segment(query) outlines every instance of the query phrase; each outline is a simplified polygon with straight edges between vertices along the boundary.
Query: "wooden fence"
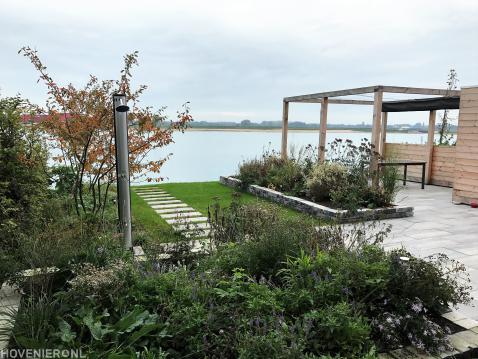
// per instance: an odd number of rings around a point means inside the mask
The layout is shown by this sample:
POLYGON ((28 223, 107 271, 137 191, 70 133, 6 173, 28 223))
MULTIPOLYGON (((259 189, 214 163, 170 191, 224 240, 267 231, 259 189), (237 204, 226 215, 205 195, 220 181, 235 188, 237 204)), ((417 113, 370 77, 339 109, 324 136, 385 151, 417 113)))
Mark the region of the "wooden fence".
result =
MULTIPOLYGON (((430 184, 438 185, 442 186, 453 187, 455 167, 455 146, 438 146, 434 145, 433 150, 431 168, 431 173, 430 184)), ((385 159, 408 160, 415 160, 426 161, 428 166, 430 165, 428 159, 428 145, 412 144, 385 143, 385 159)), ((421 167, 417 166, 409 166, 408 171, 407 178, 411 180, 421 181, 421 167)))
POLYGON ((453 201, 459 203, 468 203, 478 200, 478 87, 462 88, 460 99, 460 107, 456 150, 456 154, 453 197, 453 201))

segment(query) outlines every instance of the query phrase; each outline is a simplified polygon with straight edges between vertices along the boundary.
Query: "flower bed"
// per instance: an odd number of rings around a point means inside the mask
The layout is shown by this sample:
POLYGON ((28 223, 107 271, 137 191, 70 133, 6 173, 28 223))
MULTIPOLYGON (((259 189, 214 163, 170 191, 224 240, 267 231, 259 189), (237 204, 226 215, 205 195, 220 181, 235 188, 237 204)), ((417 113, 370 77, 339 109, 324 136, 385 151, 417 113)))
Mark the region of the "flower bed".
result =
MULTIPOLYGON (((385 208, 365 209, 359 209, 355 211, 335 209, 310 201, 297 197, 286 195, 280 192, 256 185, 250 185, 245 189, 250 193, 265 198, 300 211, 320 218, 336 220, 340 222, 344 222, 362 220, 387 219, 408 217, 413 216, 413 207, 405 206, 393 206, 385 208)), ((234 177, 220 176, 220 182, 228 186, 238 188, 242 188, 242 181, 234 177)))
POLYGON ((259 158, 248 160, 240 164, 238 173, 234 177, 241 181, 241 187, 246 190, 301 210, 327 218, 348 218, 353 220, 367 218, 393 218, 413 215, 410 209, 398 208, 393 204, 395 196, 400 189, 398 169, 390 166, 378 169, 370 165, 382 159, 367 139, 363 139, 361 144, 357 146, 352 141, 337 139, 330 144, 326 161, 319 161, 317 157, 317 150, 309 146, 295 153, 293 152, 286 158, 273 151, 267 151, 259 158))

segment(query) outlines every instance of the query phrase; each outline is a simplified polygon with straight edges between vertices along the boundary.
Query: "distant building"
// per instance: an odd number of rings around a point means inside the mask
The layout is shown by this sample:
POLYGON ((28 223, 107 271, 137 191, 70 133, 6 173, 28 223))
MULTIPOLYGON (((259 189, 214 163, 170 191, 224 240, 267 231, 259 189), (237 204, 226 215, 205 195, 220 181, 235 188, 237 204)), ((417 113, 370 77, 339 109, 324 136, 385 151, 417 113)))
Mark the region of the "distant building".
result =
MULTIPOLYGON (((45 114, 39 114, 33 115, 29 114, 25 114, 21 116, 21 119, 23 123, 32 124, 37 124, 49 119, 51 115, 45 114)), ((72 117, 70 114, 66 113, 59 113, 57 114, 61 120, 67 119, 72 117)))

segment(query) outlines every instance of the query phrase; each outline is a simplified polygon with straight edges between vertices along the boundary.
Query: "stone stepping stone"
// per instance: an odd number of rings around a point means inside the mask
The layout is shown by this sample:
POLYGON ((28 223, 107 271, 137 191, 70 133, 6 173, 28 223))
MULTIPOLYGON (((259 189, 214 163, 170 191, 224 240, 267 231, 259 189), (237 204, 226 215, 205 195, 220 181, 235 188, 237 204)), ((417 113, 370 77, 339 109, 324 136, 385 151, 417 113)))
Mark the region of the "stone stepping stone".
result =
MULTIPOLYGON (((176 216, 181 212, 188 212, 195 211, 195 209, 191 207, 186 207, 188 206, 184 207, 176 207, 160 209, 156 209, 156 212, 161 215, 164 214, 173 214, 176 216)), ((154 206, 153 208, 157 207, 158 206, 154 206)))
POLYGON ((210 227, 209 223, 196 223, 192 224, 185 224, 177 225, 173 226, 174 229, 179 232, 186 231, 194 231, 204 229, 209 229, 210 227))
POLYGON ((181 203, 174 203, 172 204, 153 204, 150 206, 154 209, 174 209, 180 207, 188 207, 190 211, 191 209, 187 204, 181 203))
POLYGON ((210 244, 209 239, 197 239, 189 242, 189 243, 191 246, 191 252, 195 253, 204 251, 205 250, 210 249, 210 244))
POLYGON ((158 198, 162 198, 171 197, 171 195, 164 193, 165 194, 160 194, 144 195, 138 195, 142 198, 145 199, 158 198))
POLYGON ((188 239, 202 239, 200 240, 208 239, 210 234, 210 229, 199 229, 201 230, 188 231, 178 232, 183 238, 188 239))
POLYGON ((207 222, 208 218, 206 217, 184 217, 182 218, 168 219, 165 221, 169 224, 181 224, 199 222, 207 222))
POLYGON ((157 191, 159 192, 153 191, 155 192, 152 191, 145 193, 142 192, 138 193, 137 194, 142 197, 156 196, 160 196, 169 195, 167 192, 163 191, 157 191))
POLYGON ((149 200, 145 202, 147 202, 152 205, 172 204, 174 204, 183 203, 179 200, 164 200, 166 201, 150 200, 149 202, 149 200))
POLYGON ((202 213, 195 211, 191 211, 193 212, 185 212, 169 213, 165 213, 159 215, 164 219, 165 219, 186 218, 200 216, 202 216, 202 213))
POLYGON ((171 200, 176 200, 176 198, 169 196, 165 197, 159 197, 143 198, 146 202, 161 202, 171 200))
POLYGON ((146 255, 142 247, 140 246, 134 246, 133 249, 133 255, 135 260, 139 262, 145 262, 147 259, 146 255))
POLYGON ((134 189, 135 192, 140 193, 149 193, 153 192, 164 191, 159 188, 155 187, 151 188, 141 188, 134 189))

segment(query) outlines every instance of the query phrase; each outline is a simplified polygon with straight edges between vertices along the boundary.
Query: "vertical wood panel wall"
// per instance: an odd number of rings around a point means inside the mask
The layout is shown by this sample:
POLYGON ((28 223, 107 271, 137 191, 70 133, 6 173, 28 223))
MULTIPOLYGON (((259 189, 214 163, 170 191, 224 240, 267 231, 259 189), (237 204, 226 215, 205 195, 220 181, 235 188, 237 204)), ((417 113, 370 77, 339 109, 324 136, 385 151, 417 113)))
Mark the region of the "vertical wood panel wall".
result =
POLYGON ((453 201, 457 203, 464 203, 468 204, 474 200, 478 200, 478 87, 461 88, 459 119, 458 126, 454 182, 453 189, 453 201))
POLYGON ((455 164, 456 150, 455 146, 434 146, 433 151, 432 162, 431 171, 432 169, 431 178, 431 184, 449 187, 453 187, 455 164))
MULTIPOLYGON (((451 187, 453 186, 455 161, 455 146, 434 146, 432 160, 431 184, 436 185, 451 187)), ((428 162, 427 153, 428 155, 428 149, 427 145, 411 144, 385 143, 385 159, 410 160, 422 160, 428 162)), ((411 180, 421 181, 421 166, 409 166, 407 177, 411 180)))

